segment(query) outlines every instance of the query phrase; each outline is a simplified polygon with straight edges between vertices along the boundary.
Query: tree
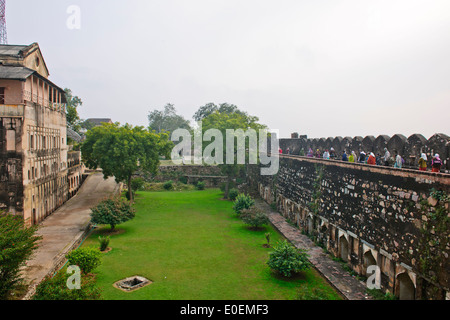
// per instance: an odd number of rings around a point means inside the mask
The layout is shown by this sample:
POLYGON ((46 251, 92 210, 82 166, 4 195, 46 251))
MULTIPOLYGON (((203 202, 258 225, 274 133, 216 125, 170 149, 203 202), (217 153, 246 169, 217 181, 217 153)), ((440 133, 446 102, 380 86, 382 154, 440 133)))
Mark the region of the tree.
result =
POLYGON ((21 267, 25 265, 26 261, 30 258, 33 252, 37 247, 37 243, 41 238, 40 236, 36 236, 37 227, 34 226, 30 227, 25 226, 23 218, 19 216, 14 216, 10 214, 0 213, 0 300, 6 300, 21 282, 20 271, 21 267))
POLYGON ((67 89, 64 89, 66 97, 67 104, 66 109, 66 116, 67 126, 73 130, 78 133, 80 133, 81 125, 80 127, 81 120, 78 113, 77 108, 83 104, 82 100, 77 96, 73 96, 72 92, 70 89, 66 88, 67 89))
POLYGON ((173 104, 166 104, 163 111, 157 110, 151 111, 148 117, 149 121, 149 128, 157 133, 160 133, 164 131, 168 132, 172 132, 177 129, 186 129, 190 130, 191 128, 188 120, 184 119, 182 116, 177 114, 175 108, 173 104))
POLYGON ((205 105, 200 107, 193 117, 196 122, 201 121, 210 115, 216 112, 221 113, 231 114, 235 113, 243 115, 246 115, 246 113, 238 109, 239 108, 235 105, 226 103, 223 103, 218 106, 213 103, 208 103, 205 105))
MULTIPOLYGON (((247 113, 239 110, 235 105, 223 104, 217 110, 202 119, 202 132, 203 134, 210 129, 216 129, 221 132, 223 139, 223 145, 225 149, 227 135, 226 131, 229 129, 236 130, 242 129, 243 132, 253 128, 257 135, 260 129, 265 129, 266 126, 258 123, 259 119, 257 117, 248 115, 247 113)), ((220 167, 222 174, 227 175, 224 198, 228 198, 229 187, 232 179, 237 176, 243 167, 243 164, 239 164, 237 157, 239 146, 235 143, 234 143, 232 156, 234 159, 233 163, 229 163, 226 152, 223 152, 223 156, 222 163, 218 165, 220 167)), ((246 159, 249 159, 250 154, 249 145, 249 141, 244 137, 240 137, 246 140, 245 141, 244 151, 246 159)), ((203 145, 203 150, 209 145, 204 142, 203 145)))
POLYGON ((88 168, 92 169, 101 168, 105 179, 109 177, 115 177, 117 182, 124 182, 128 185, 129 198, 132 202, 133 198, 131 182, 133 174, 139 170, 146 173, 155 174, 159 165, 159 157, 164 156, 168 157, 172 148, 173 144, 168 138, 168 134, 164 133, 157 134, 141 127, 134 127, 127 124, 121 127, 119 123, 112 124, 104 123, 102 126, 96 127, 87 132, 86 138, 81 147, 82 154, 84 162, 88 168))
POLYGON ((95 224, 101 224, 99 225, 108 224, 111 226, 111 231, 115 230, 115 226, 125 222, 135 217, 135 211, 131 204, 127 201, 119 197, 113 197, 108 199, 101 201, 98 205, 91 209, 91 222, 95 224))

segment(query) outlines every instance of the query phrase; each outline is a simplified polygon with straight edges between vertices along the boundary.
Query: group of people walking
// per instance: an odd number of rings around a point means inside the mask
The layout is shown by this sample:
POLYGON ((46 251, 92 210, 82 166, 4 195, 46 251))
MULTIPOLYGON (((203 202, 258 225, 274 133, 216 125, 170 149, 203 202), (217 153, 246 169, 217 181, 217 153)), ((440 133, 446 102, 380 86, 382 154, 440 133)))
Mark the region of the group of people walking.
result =
MULTIPOLYGON (((366 154, 363 150, 358 155, 353 151, 349 154, 344 150, 341 155, 337 154, 333 147, 322 152, 318 149, 314 152, 310 147, 306 156, 309 157, 321 158, 325 159, 347 161, 345 162, 362 163, 371 165, 388 166, 392 166, 396 168, 402 168, 406 162, 397 152, 393 158, 388 149, 384 147, 384 155, 377 153, 376 155, 372 152, 366 154)), ((439 154, 435 154, 431 161, 431 172, 440 172, 442 161, 439 156, 439 154)), ((418 161, 418 169, 421 171, 427 171, 428 161, 426 154, 422 153, 420 158, 418 161)), ((300 156, 305 156, 303 148, 300 152, 300 156)), ((291 155, 290 149, 286 148, 286 153, 291 155)), ((283 151, 280 147, 279 151, 281 155, 283 151)))

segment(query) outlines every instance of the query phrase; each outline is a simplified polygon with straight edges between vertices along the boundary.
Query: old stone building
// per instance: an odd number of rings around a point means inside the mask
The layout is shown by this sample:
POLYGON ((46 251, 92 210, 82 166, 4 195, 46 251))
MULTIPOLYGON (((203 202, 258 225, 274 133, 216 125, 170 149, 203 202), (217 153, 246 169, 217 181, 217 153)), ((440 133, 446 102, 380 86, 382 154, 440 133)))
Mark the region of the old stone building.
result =
MULTIPOLYGON (((0 45, 0 148, 1 152, 0 169, 0 209, 22 216, 27 224, 37 224, 63 204, 69 197, 67 128, 66 124, 65 107, 66 100, 64 90, 53 83, 49 80, 49 72, 38 44, 34 43, 30 45, 0 45)), ((79 158, 78 154, 70 157, 72 162, 77 164, 75 158, 79 158)), ((71 175, 77 179, 73 173, 80 170, 74 169, 71 175)))

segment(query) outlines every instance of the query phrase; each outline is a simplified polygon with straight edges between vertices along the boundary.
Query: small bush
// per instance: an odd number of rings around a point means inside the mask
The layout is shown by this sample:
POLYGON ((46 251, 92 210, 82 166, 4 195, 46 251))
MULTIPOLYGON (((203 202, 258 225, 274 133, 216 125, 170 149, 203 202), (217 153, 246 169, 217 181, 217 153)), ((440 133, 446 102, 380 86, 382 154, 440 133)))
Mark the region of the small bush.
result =
POLYGON ((264 225, 269 223, 269 220, 267 216, 262 212, 253 207, 250 207, 252 208, 242 210, 241 217, 242 221, 254 229, 257 229, 264 225))
POLYGON ((234 203, 233 209, 239 216, 242 212, 242 210, 246 209, 250 209, 255 203, 253 199, 249 196, 244 194, 239 194, 236 198, 235 202, 234 203))
POLYGON ((163 188, 166 190, 172 190, 173 188, 173 181, 169 180, 171 181, 168 181, 163 184, 163 188))
POLYGON ((267 263, 271 269, 286 277, 290 277, 294 274, 298 273, 302 271, 307 270, 311 267, 311 263, 308 260, 308 255, 305 250, 295 248, 285 240, 282 242, 280 242, 274 247, 274 251, 269 254, 269 260, 267 263))
POLYGON ((228 196, 229 200, 234 201, 235 201, 237 197, 239 194, 239 190, 235 188, 233 188, 229 190, 229 192, 228 196))
POLYGON ((199 190, 204 190, 205 188, 205 182, 201 181, 198 181, 196 185, 196 189, 199 190))
POLYGON ((138 177, 131 180, 131 188, 133 192, 134 192, 138 191, 142 189, 144 185, 144 180, 142 178, 138 177))
POLYGON ((100 251, 95 248, 87 247, 89 248, 80 248, 72 251, 66 255, 69 265, 75 265, 79 267, 84 274, 90 273, 97 267, 101 264, 100 251))
POLYGON ((104 236, 106 237, 99 236, 98 241, 99 239, 100 247, 100 251, 105 251, 108 247, 110 241, 110 237, 108 236, 104 236))
POLYGON ((39 284, 36 289, 36 293, 33 295, 32 300, 43 300, 47 301, 56 300, 98 300, 102 299, 101 294, 101 290, 96 286, 95 277, 92 275, 82 275, 81 280, 81 288, 70 290, 67 286, 67 281, 70 275, 61 271, 52 278, 48 277, 39 284))

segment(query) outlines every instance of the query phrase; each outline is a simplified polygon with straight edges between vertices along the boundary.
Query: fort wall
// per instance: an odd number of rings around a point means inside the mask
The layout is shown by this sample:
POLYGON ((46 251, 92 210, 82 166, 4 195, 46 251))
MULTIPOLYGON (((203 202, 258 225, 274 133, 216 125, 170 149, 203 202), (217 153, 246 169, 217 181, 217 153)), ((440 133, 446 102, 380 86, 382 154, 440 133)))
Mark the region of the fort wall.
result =
MULTIPOLYGON (((425 202, 428 202, 432 189, 450 193, 450 175, 412 170, 295 156, 281 155, 279 173, 274 176, 261 176, 259 166, 250 166, 248 178, 251 186, 257 188, 262 198, 269 204, 274 204, 280 213, 331 253, 349 264, 354 271, 363 276, 367 276, 367 268, 371 265, 379 266, 381 273, 381 289, 392 293, 404 299, 428 299, 433 289, 440 299, 449 298, 449 255, 448 229, 444 232, 444 236, 425 239, 422 229, 427 218, 425 202), (425 259, 429 259, 428 254, 441 257, 434 262, 437 273, 424 272, 421 262, 425 259), (443 250, 436 245, 439 241, 447 243, 443 250), (425 253, 424 244, 428 253, 425 253)), ((448 202, 446 208, 448 214, 448 202)))

